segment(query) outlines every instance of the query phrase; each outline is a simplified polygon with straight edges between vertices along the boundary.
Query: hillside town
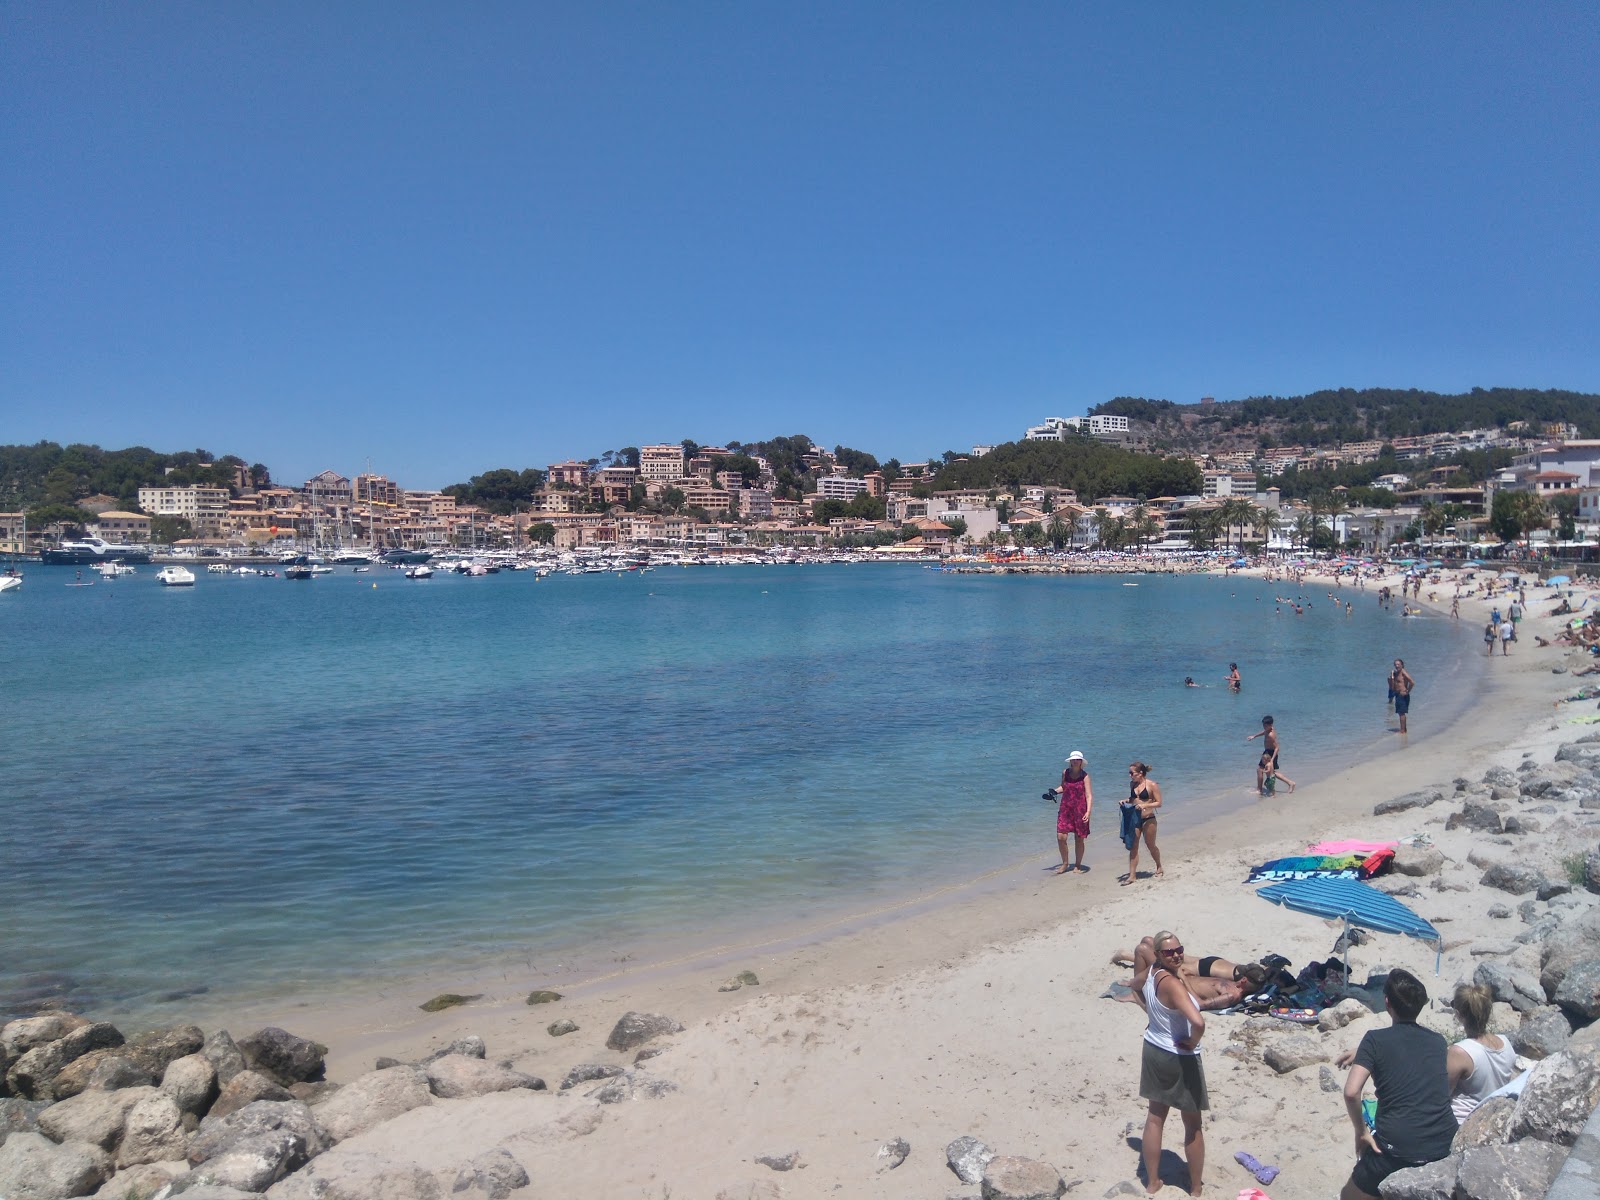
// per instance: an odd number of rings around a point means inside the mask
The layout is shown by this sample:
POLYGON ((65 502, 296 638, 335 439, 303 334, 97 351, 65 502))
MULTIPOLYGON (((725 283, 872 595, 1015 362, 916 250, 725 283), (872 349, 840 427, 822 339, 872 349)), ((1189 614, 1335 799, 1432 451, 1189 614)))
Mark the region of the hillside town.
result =
POLYGON ((811 443, 783 485, 768 458, 742 448, 667 442, 547 465, 526 500, 505 511, 462 499, 460 490, 411 489, 380 474, 324 471, 299 486, 259 485, 253 471, 237 465, 231 486, 140 486, 134 512, 109 495, 86 495, 76 505, 95 519, 78 531, 58 523, 30 529, 23 512, 0 513, 0 553, 23 554, 83 534, 130 546, 169 541, 173 548, 203 553, 276 553, 295 549, 462 550, 529 547, 676 548, 705 552, 762 547, 878 546, 927 553, 1038 547, 1169 551, 1256 546, 1272 551, 1307 548, 1381 552, 1397 544, 1426 544, 1442 549, 1494 540, 1490 518, 1496 495, 1524 496, 1522 533, 1533 541, 1583 543, 1600 537, 1600 440, 1581 440, 1571 424, 1507 426, 1314 448, 1294 445, 1173 454, 1155 442, 1146 423, 1115 415, 1047 419, 1024 430, 1019 442, 1092 443, 1185 460, 1201 486, 1188 495, 1079 495, 1073 489, 1041 483, 976 489, 939 488, 943 469, 993 453, 996 445, 974 445, 968 455, 861 470, 860 455, 811 443), (1339 483, 1292 500, 1270 482, 1289 472, 1317 475, 1378 462, 1386 456, 1405 468, 1373 477, 1364 490, 1386 490, 1393 503, 1359 505, 1339 483), (1465 481, 1459 455, 1498 449, 1509 465, 1465 481), (163 522, 181 532, 182 537, 161 538, 163 522))

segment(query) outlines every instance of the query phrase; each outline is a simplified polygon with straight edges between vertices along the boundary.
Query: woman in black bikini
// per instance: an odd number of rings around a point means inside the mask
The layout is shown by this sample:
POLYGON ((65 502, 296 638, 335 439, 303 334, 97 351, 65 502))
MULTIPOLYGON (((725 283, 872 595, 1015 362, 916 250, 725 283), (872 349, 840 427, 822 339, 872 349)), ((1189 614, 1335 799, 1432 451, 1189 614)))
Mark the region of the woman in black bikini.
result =
POLYGON ((1156 813, 1162 803, 1160 786, 1148 777, 1149 765, 1136 761, 1129 766, 1130 784, 1129 798, 1123 806, 1136 810, 1139 820, 1132 833, 1129 865, 1126 877, 1121 882, 1124 887, 1136 881, 1140 839, 1144 841, 1155 864, 1154 878, 1163 878, 1164 874, 1160 853, 1156 843, 1157 827, 1156 813))

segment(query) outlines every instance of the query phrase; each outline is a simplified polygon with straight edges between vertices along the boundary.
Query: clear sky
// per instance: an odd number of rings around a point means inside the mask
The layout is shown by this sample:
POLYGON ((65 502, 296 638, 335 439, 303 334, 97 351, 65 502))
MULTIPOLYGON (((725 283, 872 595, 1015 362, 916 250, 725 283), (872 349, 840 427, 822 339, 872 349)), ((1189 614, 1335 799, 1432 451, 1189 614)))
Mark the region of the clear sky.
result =
POLYGON ((1600 388, 1600 10, 1583 3, 851 3, 109 3, 10 0, 0 12, 0 442, 73 441, 238 453, 296 484, 318 470, 376 470, 417 488, 660 440, 715 442, 799 433, 904 459, 1018 437, 1026 425, 1125 394, 1190 401, 1342 386, 1600 388))

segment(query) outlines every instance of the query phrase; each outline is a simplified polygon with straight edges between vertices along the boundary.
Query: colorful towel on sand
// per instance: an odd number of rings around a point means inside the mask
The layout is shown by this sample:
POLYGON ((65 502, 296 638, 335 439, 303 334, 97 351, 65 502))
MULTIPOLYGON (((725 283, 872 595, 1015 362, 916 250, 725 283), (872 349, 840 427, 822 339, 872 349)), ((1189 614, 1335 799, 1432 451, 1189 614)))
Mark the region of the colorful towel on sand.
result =
POLYGON ((1246 882, 1251 883, 1306 879, 1315 877, 1366 880, 1383 870, 1394 856, 1395 850, 1387 846, 1370 854, 1313 854, 1276 859, 1252 868, 1246 882))
POLYGON ((1325 841, 1308 846, 1305 853, 1316 855, 1358 854, 1368 856, 1381 850, 1395 850, 1398 842, 1373 842, 1350 839, 1338 841, 1325 841))

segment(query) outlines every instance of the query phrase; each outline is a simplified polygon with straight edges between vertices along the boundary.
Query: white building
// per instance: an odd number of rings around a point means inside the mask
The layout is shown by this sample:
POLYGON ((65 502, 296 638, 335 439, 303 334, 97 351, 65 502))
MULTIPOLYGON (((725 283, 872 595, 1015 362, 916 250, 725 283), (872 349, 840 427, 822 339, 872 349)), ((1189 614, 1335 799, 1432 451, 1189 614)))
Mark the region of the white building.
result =
POLYGON ((683 477, 686 469, 685 449, 681 444, 662 444, 640 447, 640 478, 664 481, 676 480, 683 477))
POLYGON ((218 533, 228 509, 229 493, 228 489, 195 486, 139 488, 138 493, 139 506, 144 513, 154 516, 176 517, 186 520, 196 532, 218 533))
POLYGON ((821 500, 839 500, 848 501, 868 490, 869 486, 866 480, 844 476, 834 475, 824 477, 818 480, 817 497, 821 500))
POLYGON ((1080 417, 1069 418, 1049 417, 1042 424, 1027 428, 1024 440, 1063 440, 1067 432, 1082 429, 1085 419, 1080 417))
POLYGON ((1091 436, 1098 437, 1128 433, 1130 428, 1129 420, 1126 416, 1106 415, 1095 415, 1087 418, 1088 430, 1091 436))

